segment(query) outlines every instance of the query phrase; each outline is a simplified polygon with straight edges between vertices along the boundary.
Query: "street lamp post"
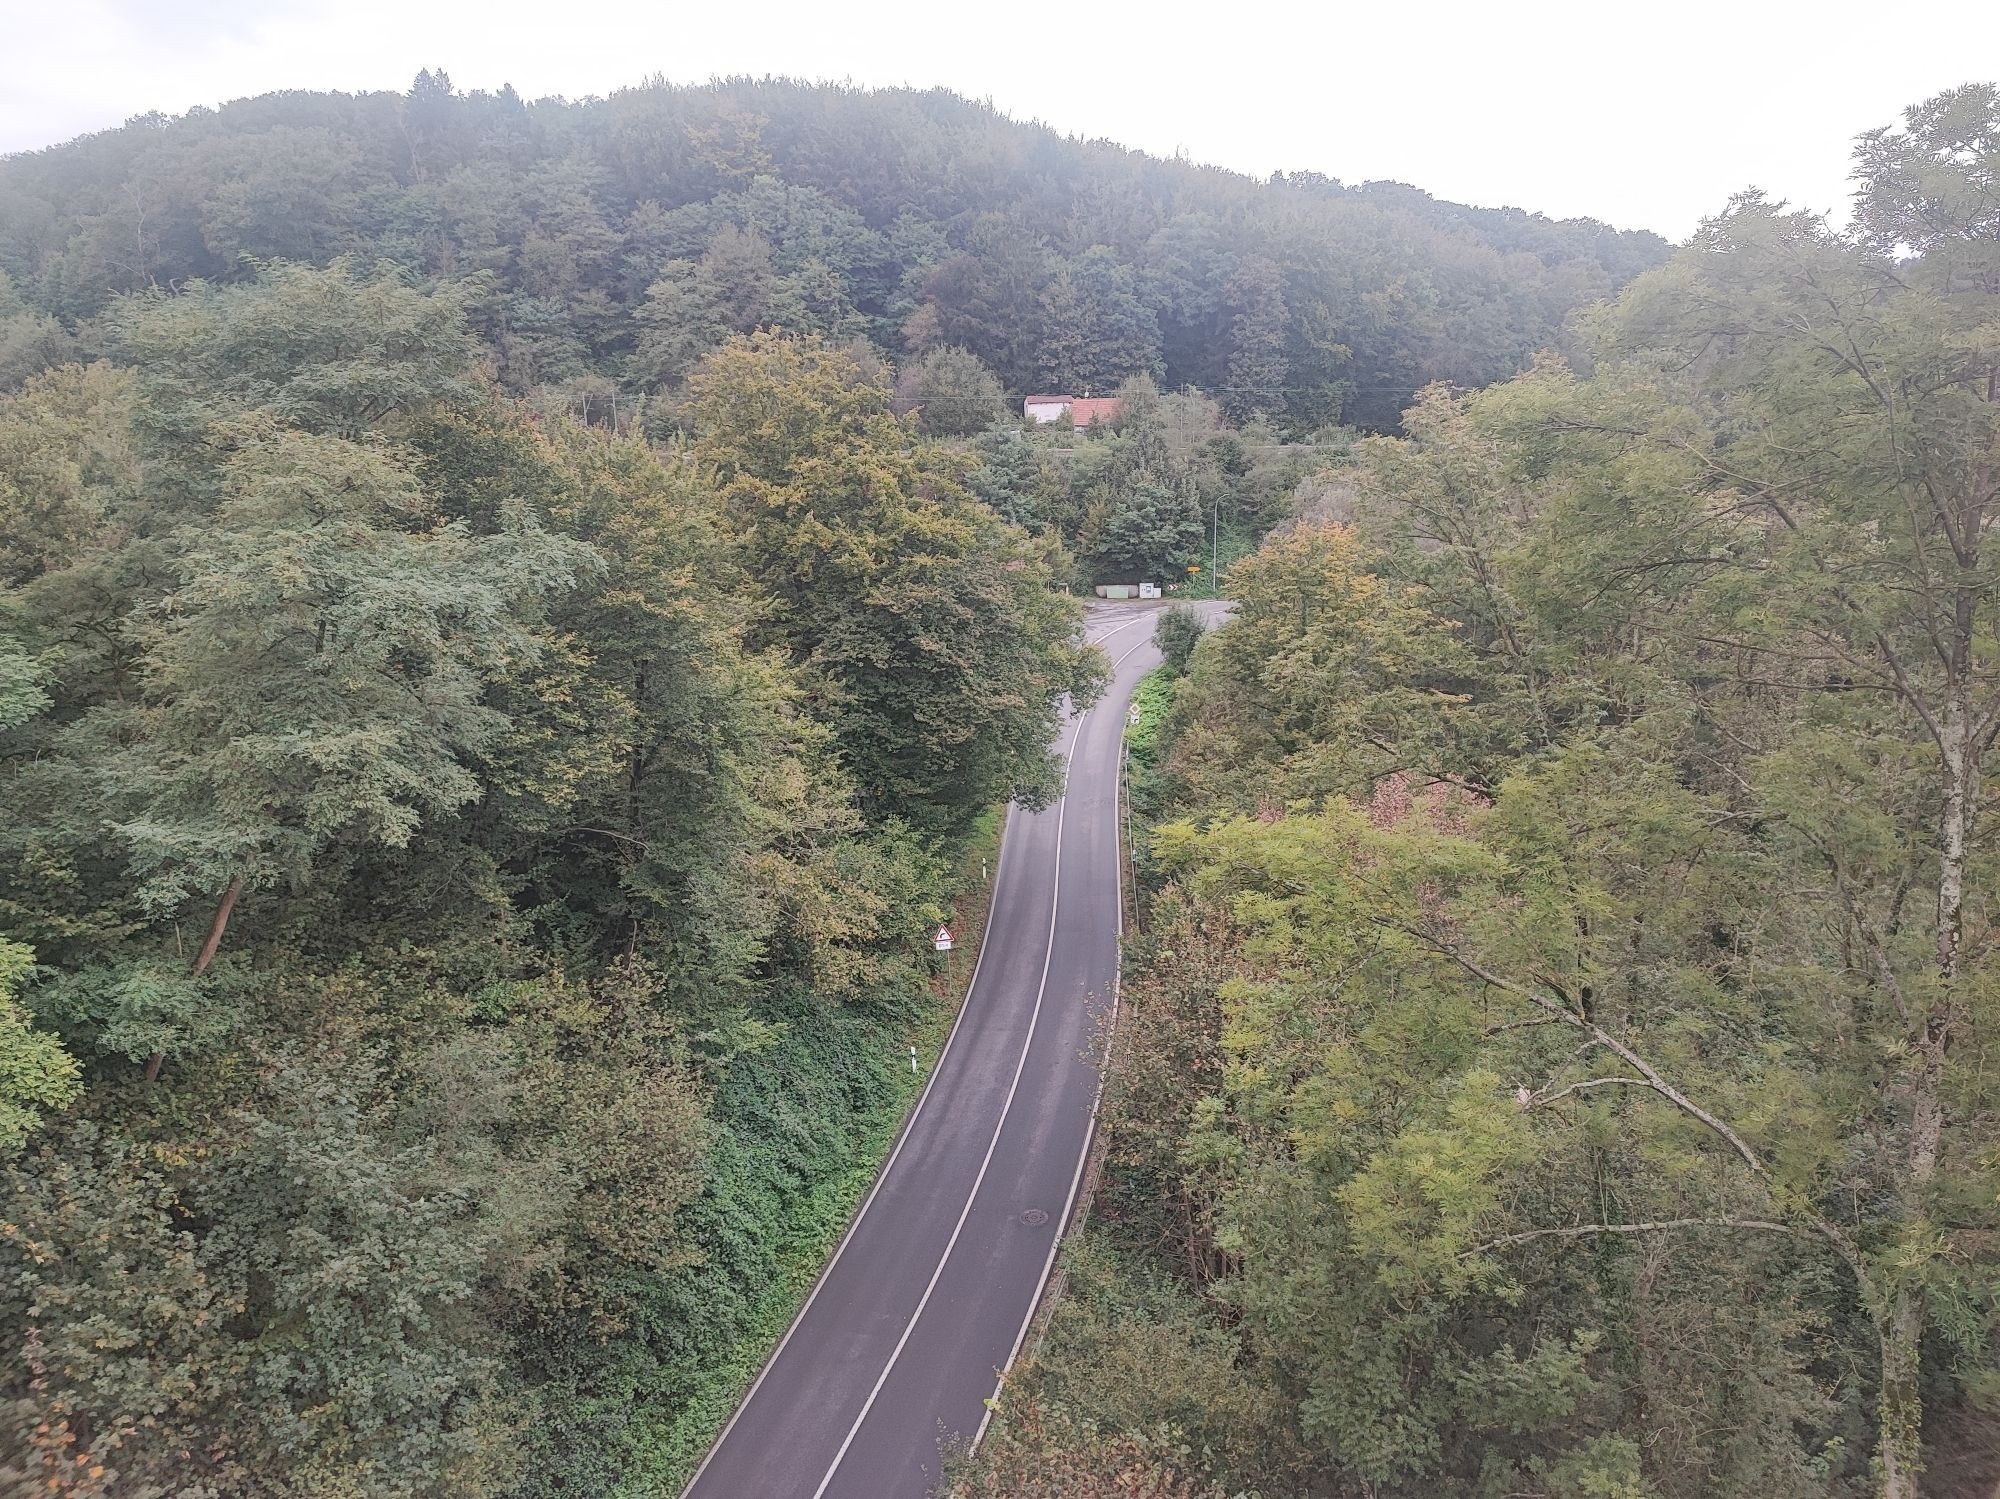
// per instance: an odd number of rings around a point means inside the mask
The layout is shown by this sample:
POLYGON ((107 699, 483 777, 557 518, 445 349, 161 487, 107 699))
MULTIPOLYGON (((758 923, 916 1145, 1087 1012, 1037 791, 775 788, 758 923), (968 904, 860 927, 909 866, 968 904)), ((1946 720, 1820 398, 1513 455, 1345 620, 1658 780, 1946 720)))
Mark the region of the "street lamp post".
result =
POLYGON ((1219 598, 1219 492, 1212 505, 1212 555, 1210 575, 1211 587, 1219 598))

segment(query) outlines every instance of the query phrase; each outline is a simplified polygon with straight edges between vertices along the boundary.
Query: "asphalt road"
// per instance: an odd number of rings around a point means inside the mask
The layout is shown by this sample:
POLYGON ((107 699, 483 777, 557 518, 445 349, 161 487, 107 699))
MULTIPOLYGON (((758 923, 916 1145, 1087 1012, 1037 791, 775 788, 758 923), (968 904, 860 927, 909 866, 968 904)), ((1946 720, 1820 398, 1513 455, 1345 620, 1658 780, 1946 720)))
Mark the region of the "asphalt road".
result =
POLYGON ((959 1021, 898 1143, 822 1279, 687 1489, 687 1499, 923 1499, 938 1478, 942 1443, 975 1439, 1001 1374, 1019 1347, 1072 1208, 1089 1142, 1099 1074, 1092 1061, 1098 1018, 1114 993, 1120 929, 1118 779, 1122 731, 1132 688, 1160 658, 1150 639, 1155 608, 1096 604, 1088 631, 1117 665, 1102 702, 1065 726, 1057 748, 1070 762, 1065 798, 1042 812, 1013 811, 1006 829, 986 936, 959 1021))

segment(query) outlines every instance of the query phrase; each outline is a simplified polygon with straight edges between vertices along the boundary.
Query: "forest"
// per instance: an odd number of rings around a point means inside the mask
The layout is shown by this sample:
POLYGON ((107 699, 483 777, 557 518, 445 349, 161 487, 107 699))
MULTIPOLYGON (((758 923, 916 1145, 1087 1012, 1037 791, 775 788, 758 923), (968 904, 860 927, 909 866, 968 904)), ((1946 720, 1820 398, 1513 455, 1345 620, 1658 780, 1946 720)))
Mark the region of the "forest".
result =
POLYGON ((914 1094, 905 1048, 934 1054, 963 994, 926 934, 979 903, 1003 808, 1058 796, 1055 726, 1107 680, 1080 627, 1091 582, 1154 575, 1235 604, 1214 631, 1171 609, 1130 736, 1139 902, 1105 1095, 1101 1177, 1043 1341, 949 1491, 965 1499, 1419 1499, 1989 1495, 2000 1480, 2000 1160, 1984 757, 2000 733, 2000 598, 1985 537, 2000 491, 2000 95, 1968 86, 1861 140, 1848 228, 1745 195, 1676 251, 1654 236, 1307 175, 1254 179, 1061 136, 951 95, 735 80, 571 102, 459 91, 429 71, 405 94, 271 94, 0 160, 0 1493, 101 1499, 340 1499, 677 1493, 833 1245, 914 1094), (1118 416, 1081 432, 1022 420, 1026 395, 1117 394, 1118 416))
POLYGON ((1973 85, 1931 100, 1856 145, 1854 219, 1845 229, 1750 193, 1586 321, 1587 363, 1554 357, 1476 394, 1432 388, 1228 577, 1236 617, 1211 633, 1172 613, 1131 740, 1144 902, 1110 1074, 1103 1179, 1040 1353, 952 1494, 958 1499, 1216 1499, 1237 1494, 1582 1499, 1990 1496, 2000 1477, 2000 1093, 1988 1064, 2000 1039, 1987 758, 2000 731, 2000 608, 1994 547, 2000 461, 2000 90, 1973 85))
POLYGON ((1299 176, 1267 182, 1058 135, 941 91, 868 91, 746 79, 688 88, 656 82, 581 104, 454 91, 446 74, 424 72, 407 95, 274 94, 172 119, 154 117, 0 164, 0 379, 57 348, 122 292, 248 278, 262 260, 320 264, 348 255, 364 276, 385 265, 467 287, 466 322, 490 352, 499 386, 608 422, 641 395, 678 397, 700 357, 729 337, 772 326, 858 344, 894 359, 957 348, 978 357, 1014 399, 1039 391, 1104 395, 1133 374, 1209 392, 1238 424, 1259 414, 1296 437, 1338 424, 1386 430, 1418 389, 1437 380, 1477 386, 1515 373, 1561 337, 1564 318, 1665 257, 1656 235, 1437 202, 1413 188, 1299 176))

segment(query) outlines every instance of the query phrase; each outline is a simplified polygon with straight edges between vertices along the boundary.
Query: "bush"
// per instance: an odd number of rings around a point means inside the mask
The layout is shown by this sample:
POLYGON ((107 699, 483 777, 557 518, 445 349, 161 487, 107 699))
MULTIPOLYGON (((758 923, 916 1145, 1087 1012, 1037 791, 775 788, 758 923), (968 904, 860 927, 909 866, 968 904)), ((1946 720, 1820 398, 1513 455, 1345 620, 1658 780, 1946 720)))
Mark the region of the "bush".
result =
POLYGON ((1166 667, 1176 676, 1184 672, 1195 648, 1207 628, 1197 611, 1185 605, 1175 605, 1162 612, 1156 623, 1154 640, 1161 650, 1166 667))

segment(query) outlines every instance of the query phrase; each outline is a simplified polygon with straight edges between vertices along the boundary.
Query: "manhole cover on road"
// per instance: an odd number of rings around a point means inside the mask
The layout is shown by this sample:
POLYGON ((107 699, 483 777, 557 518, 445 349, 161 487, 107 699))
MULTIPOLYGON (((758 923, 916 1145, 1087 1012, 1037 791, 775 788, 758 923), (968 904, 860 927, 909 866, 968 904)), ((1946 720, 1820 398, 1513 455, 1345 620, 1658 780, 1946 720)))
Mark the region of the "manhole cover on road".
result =
POLYGON ((1021 1213, 1021 1218, 1024 1223, 1031 1226, 1038 1226, 1044 1224, 1048 1221, 1049 1215, 1046 1211, 1038 1208, 1031 1208, 1021 1213))

